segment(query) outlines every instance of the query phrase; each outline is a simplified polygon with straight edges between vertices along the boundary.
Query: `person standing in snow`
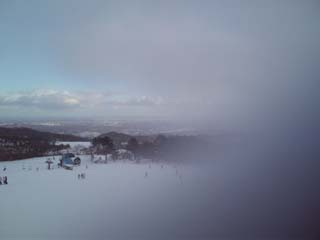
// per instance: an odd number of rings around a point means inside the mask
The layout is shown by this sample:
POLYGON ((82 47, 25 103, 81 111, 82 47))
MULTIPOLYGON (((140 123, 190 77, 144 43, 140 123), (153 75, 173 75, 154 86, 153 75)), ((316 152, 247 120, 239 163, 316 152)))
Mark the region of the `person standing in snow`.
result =
POLYGON ((4 184, 8 184, 7 180, 7 176, 4 176, 4 181, 3 179, 4 183, 4 184))
POLYGON ((2 177, 0 175, 0 185, 2 185, 2 177))

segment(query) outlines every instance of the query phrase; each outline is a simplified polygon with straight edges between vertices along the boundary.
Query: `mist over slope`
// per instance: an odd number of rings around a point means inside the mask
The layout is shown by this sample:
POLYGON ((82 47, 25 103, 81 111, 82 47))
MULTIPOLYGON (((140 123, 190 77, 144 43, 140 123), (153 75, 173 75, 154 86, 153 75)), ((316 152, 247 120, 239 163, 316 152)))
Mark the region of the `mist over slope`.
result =
MULTIPOLYGON (((38 166, 34 159, 29 159, 32 171, 22 171, 18 161, 8 163, 8 172, 0 171, 0 176, 8 174, 9 186, 0 186, 0 232, 5 238, 128 239, 319 239, 320 193, 319 187, 320 177, 320 107, 320 66, 320 2, 316 0, 221 1, 167 0, 160 1, 140 0, 95 0, 15 1, 0 1, 0 77, 1 81, 0 106, 1 120, 23 118, 36 119, 37 124, 18 122, 20 126, 60 133, 75 134, 92 138, 108 132, 121 132, 124 139, 128 139, 128 135, 152 135, 160 133, 171 136, 170 140, 164 141, 162 152, 169 159, 163 168, 158 164, 136 164, 124 161, 103 165, 96 165, 88 161, 89 169, 81 165, 78 172, 61 169, 35 172, 33 165, 38 166), (204 144, 165 144, 175 142, 180 134, 187 138, 198 133, 222 137, 204 144), (87 172, 87 181, 79 182, 76 173, 87 172), (176 173, 173 162, 180 165, 176 173), (67 121, 55 121, 65 117, 67 121)), ((148 150, 158 150, 147 144, 148 150)), ((82 156, 87 164, 88 156, 82 156)))

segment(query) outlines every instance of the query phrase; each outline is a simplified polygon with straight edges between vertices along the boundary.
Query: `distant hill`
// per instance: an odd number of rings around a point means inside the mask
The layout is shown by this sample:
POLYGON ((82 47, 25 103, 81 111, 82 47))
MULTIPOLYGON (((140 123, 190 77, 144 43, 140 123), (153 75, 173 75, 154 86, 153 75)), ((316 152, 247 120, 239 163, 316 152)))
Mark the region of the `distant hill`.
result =
POLYGON ((116 132, 112 131, 114 132, 110 132, 103 134, 100 135, 96 138, 99 138, 108 137, 112 139, 116 147, 118 147, 124 142, 128 142, 130 138, 135 138, 140 142, 152 142, 158 136, 156 135, 131 135, 123 133, 116 132))
POLYGON ((11 138, 32 139, 40 139, 52 141, 87 141, 87 139, 82 137, 71 135, 59 134, 47 132, 43 132, 35 130, 28 128, 10 128, 0 127, 0 138, 4 139, 7 138, 11 138))
POLYGON ((102 134, 98 136, 98 138, 102 138, 107 136, 108 137, 112 139, 114 140, 112 141, 128 141, 131 137, 132 136, 127 134, 116 132, 107 132, 109 133, 102 134))
POLYGON ((14 160, 35 157, 42 156, 51 151, 57 151, 65 146, 57 146, 53 143, 56 141, 66 141, 70 142, 75 141, 85 141, 86 139, 81 137, 70 135, 58 134, 46 132, 42 132, 35 130, 27 128, 8 128, 0 127, 0 161, 14 160))

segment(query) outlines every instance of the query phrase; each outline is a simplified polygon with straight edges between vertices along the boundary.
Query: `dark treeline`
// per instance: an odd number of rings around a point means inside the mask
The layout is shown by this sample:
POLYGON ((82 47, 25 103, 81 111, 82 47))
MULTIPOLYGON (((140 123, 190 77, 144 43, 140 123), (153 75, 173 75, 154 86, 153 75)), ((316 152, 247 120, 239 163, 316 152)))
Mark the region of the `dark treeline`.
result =
POLYGON ((21 159, 42 156, 49 152, 49 151, 53 152, 61 150, 69 146, 61 145, 55 145, 56 141, 83 141, 84 139, 76 136, 50 133, 46 132, 42 132, 26 128, 0 128, 0 161, 5 161, 21 159))
MULTIPOLYGON (((195 136, 156 135, 144 136, 133 136, 126 134, 114 132, 110 132, 92 139, 92 147, 87 152, 106 155, 111 154, 114 159, 119 159, 119 150, 128 150, 133 160, 145 159, 149 159, 153 161, 167 161, 192 160, 207 156, 211 157, 221 146, 217 147, 217 143, 213 143, 213 137, 195 136)), ((58 152, 69 147, 68 145, 56 144, 57 141, 87 141, 89 140, 77 136, 42 132, 26 128, 0 128, 0 161, 5 161, 23 159, 44 156, 50 154, 58 154, 58 152)))
POLYGON ((200 156, 206 156, 210 157, 217 152, 212 137, 196 136, 175 136, 171 135, 143 136, 131 136, 120 133, 118 134, 113 132, 110 134, 104 134, 97 137, 92 140, 93 147, 91 152, 98 154, 117 154, 117 150, 121 149, 125 149, 133 153, 134 159, 138 160, 142 158, 146 158, 155 161, 168 161, 191 160, 197 159, 200 156))

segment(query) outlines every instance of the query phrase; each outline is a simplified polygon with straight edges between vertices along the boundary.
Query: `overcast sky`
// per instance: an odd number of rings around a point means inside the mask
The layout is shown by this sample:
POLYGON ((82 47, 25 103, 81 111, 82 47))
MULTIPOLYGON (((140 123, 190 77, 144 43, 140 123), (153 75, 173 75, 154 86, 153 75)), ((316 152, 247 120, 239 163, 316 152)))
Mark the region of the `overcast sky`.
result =
POLYGON ((68 117, 73 116, 92 117, 101 116, 107 119, 113 117, 127 118, 136 117, 146 118, 155 117, 173 119, 187 118, 191 112, 195 119, 204 119, 217 122, 227 122, 236 118, 246 123, 248 115, 258 117, 262 108, 265 113, 268 108, 292 106, 309 96, 312 91, 316 97, 315 87, 318 78, 320 27, 319 3, 315 1, 205 1, 141 1, 57 0, 53 1, 33 0, 1 0, 0 5, 0 114, 4 117, 68 117))

